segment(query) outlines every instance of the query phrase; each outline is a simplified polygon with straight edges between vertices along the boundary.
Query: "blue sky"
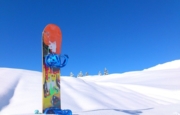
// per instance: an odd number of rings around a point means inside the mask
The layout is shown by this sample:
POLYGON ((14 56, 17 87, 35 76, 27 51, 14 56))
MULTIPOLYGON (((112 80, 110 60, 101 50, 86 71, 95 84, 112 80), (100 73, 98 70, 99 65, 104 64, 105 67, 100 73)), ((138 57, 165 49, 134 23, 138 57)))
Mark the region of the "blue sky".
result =
POLYGON ((0 57, 0 67, 17 68, 40 71, 42 70, 41 47, 42 32, 45 26, 50 23, 56 24, 61 28, 63 36, 62 50, 62 54, 69 54, 69 60, 68 65, 61 70, 62 75, 69 75, 71 71, 76 75, 81 71, 94 75, 98 73, 98 71, 103 71, 105 67, 108 69, 109 73, 120 73, 130 71, 141 70, 158 64, 178 59, 180 59, 180 0, 50 0, 0 0, 0 46, 1 50, 0 57))

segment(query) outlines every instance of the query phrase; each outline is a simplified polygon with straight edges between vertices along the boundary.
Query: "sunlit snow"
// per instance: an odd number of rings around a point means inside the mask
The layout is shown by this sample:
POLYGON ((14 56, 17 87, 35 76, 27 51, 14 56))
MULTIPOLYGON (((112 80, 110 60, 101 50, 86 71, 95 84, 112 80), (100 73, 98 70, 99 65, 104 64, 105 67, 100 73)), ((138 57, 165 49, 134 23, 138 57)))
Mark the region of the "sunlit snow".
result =
MULTIPOLYGON (((67 76, 61 76, 61 97, 62 109, 71 109, 74 115, 180 115, 180 60, 174 60, 176 61, 169 62, 152 67, 141 71, 135 71, 123 73, 117 73, 111 74, 104 76, 91 76, 81 77, 75 78, 67 76)), ((0 113, 1 115, 18 114, 27 114, 34 113, 34 110, 42 110, 42 76, 41 72, 32 71, 28 70, 7 68, 0 68, 0 113)))

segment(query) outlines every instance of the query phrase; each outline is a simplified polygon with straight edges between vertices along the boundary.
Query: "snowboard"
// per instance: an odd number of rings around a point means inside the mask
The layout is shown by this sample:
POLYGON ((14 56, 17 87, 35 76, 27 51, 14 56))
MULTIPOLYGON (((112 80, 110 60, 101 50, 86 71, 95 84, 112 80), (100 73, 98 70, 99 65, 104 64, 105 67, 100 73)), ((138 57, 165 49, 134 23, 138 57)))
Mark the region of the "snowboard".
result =
POLYGON ((42 74, 42 86, 43 90, 42 99, 42 109, 43 114, 44 112, 47 108, 55 107, 61 109, 61 105, 60 88, 60 79, 61 73, 60 68, 64 67, 66 64, 66 57, 64 55, 64 61, 65 62, 61 63, 61 59, 63 56, 62 57, 60 56, 61 52, 62 36, 61 30, 60 29, 57 25, 53 24, 47 24, 42 33, 42 74))

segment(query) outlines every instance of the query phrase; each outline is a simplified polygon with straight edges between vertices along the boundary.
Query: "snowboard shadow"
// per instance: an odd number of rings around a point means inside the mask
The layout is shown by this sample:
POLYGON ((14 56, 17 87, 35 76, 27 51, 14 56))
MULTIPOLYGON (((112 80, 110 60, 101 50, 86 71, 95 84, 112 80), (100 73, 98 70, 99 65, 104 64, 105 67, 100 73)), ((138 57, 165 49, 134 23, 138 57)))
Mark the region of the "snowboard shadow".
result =
POLYGON ((113 110, 122 112, 132 115, 139 115, 143 113, 142 110, 147 110, 152 109, 154 108, 145 108, 147 109, 135 110, 127 110, 113 109, 113 110))
MULTIPOLYGON (((99 111, 108 110, 112 110, 125 113, 131 115, 140 115, 144 112, 141 111, 147 110, 154 109, 152 108, 148 108, 144 109, 134 110, 129 110, 115 109, 105 109, 91 110, 92 111, 99 111)), ((89 110, 88 112, 90 112, 89 110)))
POLYGON ((143 113, 142 111, 138 110, 121 110, 113 109, 116 111, 122 112, 132 115, 139 115, 143 113))

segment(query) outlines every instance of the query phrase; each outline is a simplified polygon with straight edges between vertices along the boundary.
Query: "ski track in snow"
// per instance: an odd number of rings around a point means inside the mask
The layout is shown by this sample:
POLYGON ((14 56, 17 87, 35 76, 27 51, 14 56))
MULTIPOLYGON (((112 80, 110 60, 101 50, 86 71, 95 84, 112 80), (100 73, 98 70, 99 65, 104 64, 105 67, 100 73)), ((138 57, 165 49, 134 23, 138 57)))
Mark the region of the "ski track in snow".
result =
MULTIPOLYGON (((74 115, 180 115, 180 68, 179 59, 174 61, 163 64, 141 71, 128 72, 120 74, 112 74, 104 76, 89 76, 76 78, 64 76, 61 77, 61 97, 62 109, 71 109, 74 115)), ((0 68, 0 85, 1 83, 0 92, 0 115, 8 115, 12 114, 21 115, 29 115, 34 113, 34 110, 42 110, 42 100, 42 76, 41 72, 27 70, 6 68, 0 68)))

